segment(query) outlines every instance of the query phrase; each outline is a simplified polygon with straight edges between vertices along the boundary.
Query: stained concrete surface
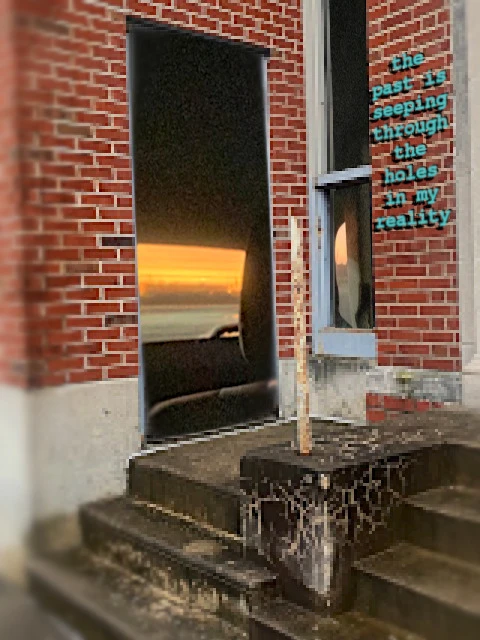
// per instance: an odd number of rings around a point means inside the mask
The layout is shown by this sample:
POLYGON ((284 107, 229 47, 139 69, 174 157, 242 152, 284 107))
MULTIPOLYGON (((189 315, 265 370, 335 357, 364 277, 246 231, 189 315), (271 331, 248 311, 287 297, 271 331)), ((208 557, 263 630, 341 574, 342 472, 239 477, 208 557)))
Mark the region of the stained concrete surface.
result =
POLYGON ((480 491, 464 487, 450 486, 439 487, 417 495, 411 501, 412 504, 434 512, 479 523, 480 523, 480 491))
MULTIPOLYGON (((454 406, 453 409, 436 410, 415 414, 401 414, 388 421, 371 426, 364 426, 312 420, 314 451, 307 464, 314 462, 316 466, 335 466, 342 462, 349 465, 359 457, 379 457, 379 451, 387 452, 412 449, 412 445, 428 445, 446 441, 476 443, 480 446, 480 413, 464 410, 454 406)), ((274 425, 255 432, 246 432, 198 443, 191 443, 147 456, 136 463, 169 467, 187 476, 193 480, 217 485, 228 485, 236 482, 240 474, 240 460, 247 452, 261 448, 272 447, 272 457, 278 460, 279 450, 275 445, 287 445, 285 449, 290 449, 296 437, 296 423, 292 421, 284 424, 274 425)), ((305 457, 298 456, 299 464, 305 463, 305 457)))
POLYGON ((480 569, 473 565, 404 543, 400 543, 379 554, 362 560, 356 566, 369 573, 382 577, 387 576, 389 580, 399 585, 407 587, 418 593, 468 612, 477 617, 480 613, 480 569))
POLYGON ((261 622, 260 632, 253 636, 254 640, 262 639, 264 628, 280 625, 287 633, 292 634, 289 638, 300 638, 304 640, 424 640, 418 636, 364 616, 356 612, 345 613, 337 617, 319 616, 313 612, 297 607, 292 603, 280 599, 272 600, 262 603, 262 607, 258 612, 254 609, 254 617, 261 622))
POLYGON ((66 619, 90 639, 121 638, 131 640, 246 640, 246 634, 199 607, 195 607, 175 593, 164 591, 140 576, 111 563, 106 559, 91 554, 84 549, 76 549, 69 552, 52 556, 48 559, 36 558, 33 565, 33 589, 40 601, 66 619))
POLYGON ((231 484, 238 480, 240 473, 240 459, 248 451, 257 447, 266 446, 292 441, 295 436, 295 426, 293 422, 275 425, 256 431, 248 431, 202 442, 193 442, 135 460, 140 466, 144 463, 150 466, 166 466, 186 475, 194 481, 205 482, 218 486, 231 484))
POLYGON ((81 640, 80 637, 57 623, 44 613, 38 605, 20 589, 5 582, 0 582, 0 638, 7 640, 81 640))

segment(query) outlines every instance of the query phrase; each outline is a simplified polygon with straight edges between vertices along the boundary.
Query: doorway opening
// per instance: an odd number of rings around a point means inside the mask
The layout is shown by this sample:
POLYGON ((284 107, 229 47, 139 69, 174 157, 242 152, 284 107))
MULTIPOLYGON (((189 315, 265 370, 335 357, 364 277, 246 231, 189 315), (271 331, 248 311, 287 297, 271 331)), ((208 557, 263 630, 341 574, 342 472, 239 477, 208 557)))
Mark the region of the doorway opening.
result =
POLYGON ((184 31, 132 20, 129 24, 129 71, 137 250, 137 267, 140 301, 141 383, 144 393, 144 435, 148 441, 218 429, 276 415, 278 405, 275 328, 274 317, 265 94, 265 51, 184 31))

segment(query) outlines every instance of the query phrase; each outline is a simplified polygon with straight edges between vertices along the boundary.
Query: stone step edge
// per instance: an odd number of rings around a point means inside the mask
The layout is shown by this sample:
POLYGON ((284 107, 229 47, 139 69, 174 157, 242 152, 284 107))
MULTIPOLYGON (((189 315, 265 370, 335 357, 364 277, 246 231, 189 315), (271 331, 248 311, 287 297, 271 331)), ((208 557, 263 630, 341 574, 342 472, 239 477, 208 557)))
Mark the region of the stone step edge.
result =
MULTIPOLYGON (((268 602, 266 608, 261 603, 253 605, 250 615, 250 621, 259 625, 279 635, 279 640, 305 640, 305 635, 301 633, 300 635, 294 630, 289 628, 283 623, 273 616, 268 609, 268 602)), ((408 637, 411 640, 425 640, 423 637, 385 622, 379 619, 373 618, 361 613, 351 610, 344 613, 360 617, 368 624, 383 628, 392 640, 397 637, 394 632, 402 634, 402 638, 408 637)), ((291 614, 295 614, 299 617, 304 616, 311 618, 312 628, 316 625, 319 619, 323 617, 322 614, 311 611, 280 597, 279 602, 285 604, 285 607, 289 609, 291 614)), ((327 640, 327 636, 324 635, 322 630, 321 640, 327 640)), ((344 624, 341 620, 336 623, 344 624)), ((336 638, 338 632, 334 631, 336 638)), ((319 634, 318 629, 314 633, 319 634)), ((309 631, 309 638, 312 637, 309 631)), ((325 631, 329 636, 329 632, 325 631)))
POLYGON ((229 586, 237 590, 254 590, 264 584, 272 584, 276 582, 277 576, 263 567, 258 568, 265 573, 265 579, 254 581, 240 581, 226 569, 203 558, 190 555, 178 548, 172 546, 164 540, 139 532, 132 527, 128 527, 112 521, 106 515, 98 512, 98 505, 86 505, 80 509, 80 517, 93 518, 116 533, 122 538, 134 545, 138 543, 147 551, 158 553, 174 562, 196 567, 198 571, 207 577, 222 581, 229 586))
POLYGON ((214 527, 239 535, 241 506, 244 499, 244 495, 239 487, 222 486, 203 480, 192 478, 185 472, 164 464, 150 464, 142 463, 137 467, 132 466, 128 473, 127 495, 132 499, 146 500, 182 513, 195 519, 201 524, 209 524, 214 527), (214 512, 218 501, 224 504, 224 514, 217 518, 214 512), (161 487, 159 493, 153 490, 149 480, 154 476, 161 487), (185 498, 191 493, 199 499, 192 499, 185 498), (142 476, 146 476, 148 483, 142 482, 142 476), (168 487, 172 485, 176 486, 172 492, 168 487))
POLYGON ((128 470, 128 480, 129 496, 131 484, 133 474, 141 472, 142 467, 151 471, 152 469, 160 475, 163 474, 177 478, 199 486, 203 486, 231 497, 243 498, 244 494, 239 486, 238 489, 228 486, 215 484, 207 481, 189 477, 186 472, 165 464, 157 464, 153 465, 149 463, 149 457, 141 458, 138 465, 133 461, 131 461, 131 466, 128 470))
POLYGON ((56 597, 72 606, 95 623, 107 628, 109 632, 124 640, 152 640, 151 636, 147 636, 118 618, 114 613, 107 610, 94 599, 82 594, 78 586, 84 582, 80 579, 75 579, 66 570, 62 569, 45 559, 36 556, 30 558, 27 562, 27 568, 29 583, 32 579, 40 582, 48 588, 56 597))
MULTIPOLYGON (((354 572, 363 573, 369 576, 389 583, 398 588, 400 588, 422 597, 427 598, 431 601, 439 603, 444 606, 459 610, 466 614, 471 615, 472 611, 468 608, 453 602, 449 599, 440 597, 436 594, 411 582, 407 583, 403 580, 381 571, 368 567, 368 560, 371 556, 355 561, 352 566, 354 572)), ((440 553, 425 549, 409 543, 401 542, 375 555, 376 556, 389 552, 393 548, 399 546, 414 548, 420 550, 424 554, 448 564, 465 568, 480 573, 480 568, 476 567, 472 568, 472 563, 453 558, 440 553)))
POLYGON ((267 628, 280 636, 281 640, 305 640, 300 636, 293 633, 276 620, 265 614, 261 609, 257 610, 253 609, 250 613, 250 624, 258 624, 262 627, 267 628))
MULTIPOLYGON (((421 495, 435 491, 437 489, 433 489, 410 496, 404 499, 404 503, 409 507, 424 511, 432 514, 436 514, 456 520, 460 522, 464 521, 467 522, 480 525, 480 511, 478 518, 473 517, 466 515, 462 515, 455 513, 447 507, 420 502, 419 497, 421 495)), ((465 493, 476 493, 480 498, 480 489, 475 489, 459 485, 448 485, 447 488, 456 488, 465 491, 465 493)), ((440 489, 446 487, 438 487, 440 489)))
POLYGON ((245 541, 243 537, 225 530, 217 528, 210 524, 198 521, 191 516, 174 511, 163 505, 131 497, 130 501, 133 506, 152 512, 172 522, 177 521, 181 522, 193 530, 197 530, 206 534, 219 541, 223 540, 244 547, 245 541))

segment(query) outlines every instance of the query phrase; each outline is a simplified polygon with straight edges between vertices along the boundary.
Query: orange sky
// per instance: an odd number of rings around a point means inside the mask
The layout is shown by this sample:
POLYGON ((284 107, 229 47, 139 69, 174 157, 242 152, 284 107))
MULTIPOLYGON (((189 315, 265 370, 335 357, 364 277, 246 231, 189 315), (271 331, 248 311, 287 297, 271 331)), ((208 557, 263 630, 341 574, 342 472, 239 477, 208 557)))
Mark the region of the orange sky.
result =
POLYGON ((145 285, 155 283, 169 285, 195 285, 204 287, 210 285, 212 289, 236 292, 240 291, 242 281, 245 252, 240 250, 174 245, 148 244, 140 243, 138 247, 138 262, 140 293, 145 289, 145 285))

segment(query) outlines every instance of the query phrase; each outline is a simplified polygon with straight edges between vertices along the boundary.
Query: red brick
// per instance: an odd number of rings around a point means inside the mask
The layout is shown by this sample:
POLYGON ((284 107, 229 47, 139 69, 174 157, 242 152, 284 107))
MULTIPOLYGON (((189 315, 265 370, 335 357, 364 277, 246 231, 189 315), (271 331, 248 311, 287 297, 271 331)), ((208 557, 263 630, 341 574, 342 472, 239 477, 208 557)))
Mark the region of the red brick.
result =
POLYGON ((102 342, 83 342, 82 344, 74 345, 69 345, 67 350, 70 355, 79 355, 102 353, 102 342))
POLYGON ((98 368, 96 369, 88 369, 81 371, 73 371, 68 374, 68 379, 70 383, 95 382, 102 380, 102 370, 98 368))
MULTIPOLYGON (((96 245, 96 234, 132 234, 131 162, 127 127, 126 46, 124 14, 115 8, 125 9, 123 0, 109 0, 110 9, 81 0, 74 0, 71 9, 57 6, 60 34, 37 27, 17 27, 19 124, 28 163, 20 176, 27 206, 32 208, 25 222, 22 249, 36 271, 35 275, 82 276, 85 291, 81 294, 78 281, 58 280, 54 288, 67 300, 69 296, 93 296, 105 294, 108 302, 82 303, 63 318, 68 328, 84 320, 88 331, 102 327, 112 303, 116 313, 137 313, 134 250, 102 249, 96 245), (47 234, 55 234, 49 249, 47 234), (41 175, 49 180, 42 185, 37 178, 41 175), (59 178, 57 187, 48 181, 59 178), (41 144, 36 148, 35 135, 41 144)), ((127 3, 128 10, 141 17, 158 17, 165 23, 173 20, 180 26, 269 46, 281 52, 269 61, 269 83, 272 210, 277 241, 287 243, 277 263, 285 274, 277 273, 276 282, 289 285, 288 217, 295 214, 304 221, 307 234, 305 97, 301 11, 299 2, 240 3, 230 0, 201 4, 188 0, 169 0, 163 3, 138 0, 127 3)), ((430 229, 384 233, 374 238, 373 260, 384 255, 386 262, 376 264, 379 348, 379 363, 405 362, 412 355, 401 350, 412 348, 420 330, 439 336, 441 318, 458 319, 455 255, 455 223, 453 215, 442 236, 430 229), (403 332, 405 343, 394 344, 396 327, 403 332)), ((371 78, 380 83, 392 78, 385 61, 395 52, 421 49, 423 39, 429 54, 439 53, 429 64, 433 69, 452 64, 447 0, 429 0, 421 4, 395 0, 380 5, 368 0, 368 12, 371 78), (426 39, 425 29, 434 29, 426 39)), ((82 380, 81 371, 50 373, 48 368, 34 378, 38 383, 66 383, 138 374, 138 368, 129 362, 136 354, 126 351, 120 360, 86 369, 82 380)), ((441 178, 444 188, 438 203, 454 209, 454 172, 449 166, 453 157, 453 128, 429 141, 429 157, 444 158, 441 178)), ((282 330, 279 355, 292 358, 292 310, 287 291, 278 291, 277 321, 282 330)), ((38 281, 32 289, 40 302, 31 301, 25 313, 37 318, 69 307, 49 302, 38 281)), ((381 172, 385 164, 380 145, 371 149, 375 175, 373 219, 378 217, 381 172)), ((50 3, 29 2, 22 6, 23 14, 48 15, 50 3)), ((450 350, 447 359, 425 358, 425 362, 458 367, 458 357, 450 350)), ((46 355, 37 362, 39 368, 60 356, 46 355)), ((446 333, 459 333, 454 324, 446 324, 446 333)), ((7 248, 0 255, 0 265, 10 262, 2 257, 10 254, 7 248)), ((307 250, 304 264, 310 265, 307 250)))
POLYGON ((415 410, 418 411, 426 411, 430 410, 431 406, 431 405, 430 401, 426 400, 416 400, 415 403, 415 410))
POLYGON ((382 395, 378 394, 371 393, 367 393, 366 396, 366 403, 367 409, 376 408, 382 407, 384 398, 382 395))
POLYGON ((114 341, 106 343, 107 350, 110 352, 119 352, 123 353, 134 350, 138 350, 138 345, 137 340, 132 339, 128 341, 114 341))
POLYGON ((90 276, 84 276, 84 282, 86 286, 114 286, 119 284, 119 276, 111 275, 101 275, 97 274, 90 276))
POLYGON ((49 372, 70 371, 79 369, 83 369, 84 363, 83 357, 68 357, 60 359, 53 359, 48 362, 49 372))
POLYGON ((81 288, 77 289, 69 290, 65 292, 65 300, 98 300, 100 297, 98 288, 81 288))
POLYGON ((398 349, 400 354, 413 355, 430 355, 430 346, 422 344, 400 344, 398 349))
POLYGON ((98 317, 86 316, 88 317, 70 317, 66 318, 65 322, 67 327, 76 328, 88 328, 101 327, 103 323, 102 318, 98 317))
POLYGON ((86 310, 87 315, 96 314, 119 313, 121 311, 119 303, 109 303, 99 302, 97 303, 85 304, 86 310))
POLYGON ((136 289, 133 287, 120 287, 111 289, 109 288, 105 289, 105 300, 119 299, 123 299, 127 298, 136 297, 136 289))
POLYGON ((406 398, 399 397, 387 395, 384 398, 384 406, 385 410, 390 410, 402 412, 412 410, 413 408, 413 400, 406 398))
POLYGON ((107 367, 112 365, 116 365, 120 363, 122 358, 121 354, 104 354, 100 355, 87 356, 87 367, 107 367))
POLYGON ((369 408, 371 409, 367 409, 366 416, 367 422, 372 423, 381 422, 385 420, 386 416, 385 411, 384 411, 380 409, 375 409, 369 408))
POLYGON ((123 378, 130 377, 138 375, 138 366, 134 365, 125 365, 127 366, 109 367, 109 378, 123 378))

